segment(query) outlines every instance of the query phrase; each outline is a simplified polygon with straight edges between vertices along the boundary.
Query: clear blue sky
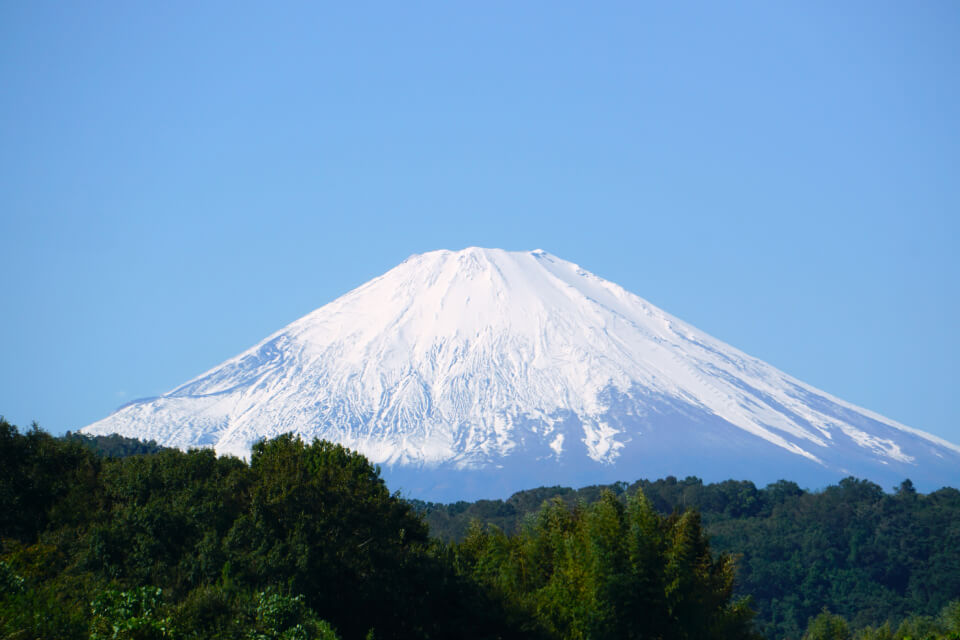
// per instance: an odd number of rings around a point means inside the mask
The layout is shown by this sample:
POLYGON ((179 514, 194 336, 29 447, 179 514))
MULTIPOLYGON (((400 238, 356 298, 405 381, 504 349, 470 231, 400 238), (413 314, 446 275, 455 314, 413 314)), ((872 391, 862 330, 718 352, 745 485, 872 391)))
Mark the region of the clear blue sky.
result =
POLYGON ((474 245, 518 249, 543 248, 622 285, 703 330, 824 390, 915 427, 960 442, 957 414, 960 290, 960 3, 954 2, 444 2, 245 3, 241 2, 20 2, 0 1, 0 413, 21 426, 35 420, 55 434, 102 418, 126 400, 166 392, 417 252, 474 245))

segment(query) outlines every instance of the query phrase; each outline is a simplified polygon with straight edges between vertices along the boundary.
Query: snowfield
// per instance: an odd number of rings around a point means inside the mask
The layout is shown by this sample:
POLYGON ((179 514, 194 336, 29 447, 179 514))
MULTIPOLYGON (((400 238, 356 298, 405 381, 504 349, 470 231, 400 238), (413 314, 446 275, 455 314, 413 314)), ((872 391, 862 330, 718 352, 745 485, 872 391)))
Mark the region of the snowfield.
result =
POLYGON ((248 350, 162 396, 130 404, 81 431, 91 434, 118 433, 181 448, 204 446, 246 458, 254 441, 287 432, 339 442, 383 465, 388 482, 419 498, 452 499, 494 496, 540 484, 578 484, 689 474, 709 479, 744 478, 763 483, 784 477, 815 487, 851 474, 889 485, 910 476, 921 489, 960 484, 960 447, 825 394, 702 332, 613 283, 544 251, 520 252, 471 248, 414 255, 388 272, 281 329, 248 350))

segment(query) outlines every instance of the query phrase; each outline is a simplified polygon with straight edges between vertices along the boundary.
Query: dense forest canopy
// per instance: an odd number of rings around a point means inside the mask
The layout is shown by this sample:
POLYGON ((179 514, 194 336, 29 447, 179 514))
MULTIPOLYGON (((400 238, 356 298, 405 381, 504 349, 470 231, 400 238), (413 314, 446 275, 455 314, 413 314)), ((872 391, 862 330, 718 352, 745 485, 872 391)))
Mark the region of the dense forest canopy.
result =
POLYGON ((0 639, 37 638, 661 638, 858 638, 865 640, 960 637, 960 565, 960 494, 951 488, 920 496, 907 482, 893 495, 853 478, 815 494, 784 481, 760 490, 749 483, 706 485, 693 478, 571 490, 556 488, 524 491, 506 500, 436 505, 407 501, 389 491, 375 467, 360 455, 325 441, 305 443, 289 435, 256 444, 249 463, 206 450, 180 451, 118 437, 92 438, 74 433, 57 439, 34 427, 22 433, 0 417, 0 639))
POLYGON ((926 495, 918 494, 907 480, 891 494, 871 482, 849 478, 818 492, 805 491, 792 482, 781 481, 758 490, 751 482, 731 481, 708 485, 693 477, 682 480, 672 478, 574 489, 555 487, 520 492, 505 500, 486 500, 445 505, 415 502, 435 535, 449 541, 463 540, 473 522, 493 523, 505 532, 517 532, 526 518, 537 511, 544 500, 560 500, 569 506, 596 501, 606 490, 622 497, 641 491, 661 515, 694 508, 700 513, 714 549, 738 556, 736 594, 750 595, 760 630, 769 638, 799 638, 811 619, 826 607, 847 619, 854 628, 898 622, 914 614, 934 615, 960 596, 960 491, 948 487, 926 495))
POLYGON ((133 455, 158 453, 165 448, 153 441, 145 441, 114 434, 106 436, 93 436, 77 432, 67 431, 62 439, 77 442, 100 456, 111 457, 124 457, 133 455))

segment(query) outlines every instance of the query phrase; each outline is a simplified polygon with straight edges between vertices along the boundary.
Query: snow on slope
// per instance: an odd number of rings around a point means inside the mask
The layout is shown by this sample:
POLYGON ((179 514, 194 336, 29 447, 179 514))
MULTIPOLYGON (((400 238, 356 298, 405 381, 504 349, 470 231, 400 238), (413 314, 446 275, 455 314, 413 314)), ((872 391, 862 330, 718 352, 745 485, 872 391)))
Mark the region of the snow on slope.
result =
POLYGON ((709 336, 616 285, 543 251, 519 252, 472 248, 461 251, 438 251, 413 256, 390 271, 296 321, 241 354, 160 397, 127 405, 108 417, 83 429, 87 433, 120 433, 178 447, 213 446, 219 451, 246 457, 253 441, 290 431, 338 441, 385 465, 461 469, 503 468, 505 461, 552 461, 583 469, 615 466, 625 460, 642 467, 644 452, 699 423, 703 429, 683 436, 688 446, 742 454, 742 442, 762 443, 759 456, 774 450, 819 468, 870 475, 872 468, 919 469, 927 459, 941 466, 960 465, 960 447, 849 404, 813 388, 709 336))

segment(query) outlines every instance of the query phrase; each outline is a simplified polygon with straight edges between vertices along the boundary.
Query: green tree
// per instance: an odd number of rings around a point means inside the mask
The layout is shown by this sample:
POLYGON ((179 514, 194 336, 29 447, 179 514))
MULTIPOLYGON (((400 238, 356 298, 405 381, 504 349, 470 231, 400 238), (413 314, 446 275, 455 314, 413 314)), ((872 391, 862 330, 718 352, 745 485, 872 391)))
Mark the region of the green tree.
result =
POLYGON ((173 637, 171 618, 162 614, 163 605, 161 589, 154 587, 140 587, 129 591, 105 590, 91 604, 92 618, 90 628, 90 640, 166 640, 173 637))
POLYGON ((829 612, 825 609, 811 620, 803 636, 803 640, 850 640, 852 636, 846 620, 841 616, 829 612))
POLYGON ((302 596, 288 596, 271 589, 258 594, 254 618, 254 628, 247 633, 248 640, 340 640, 328 623, 318 618, 315 613, 304 604, 302 596))
POLYGON ((35 422, 25 434, 20 434, 17 428, 0 417, 0 539, 9 538, 29 543, 35 541, 52 519, 57 524, 73 521, 77 514, 88 512, 89 500, 96 494, 93 490, 99 468, 96 458, 77 443, 61 441, 42 431, 35 422))
POLYGON ((592 505, 581 503, 571 509, 558 498, 548 503, 512 538, 495 528, 475 526, 457 548, 459 567, 494 590, 510 606, 525 612, 545 634, 559 638, 752 638, 751 612, 744 601, 733 599, 733 563, 729 556, 712 554, 696 513, 690 512, 667 519, 657 514, 640 491, 630 497, 625 505, 611 492, 606 492, 592 505))

